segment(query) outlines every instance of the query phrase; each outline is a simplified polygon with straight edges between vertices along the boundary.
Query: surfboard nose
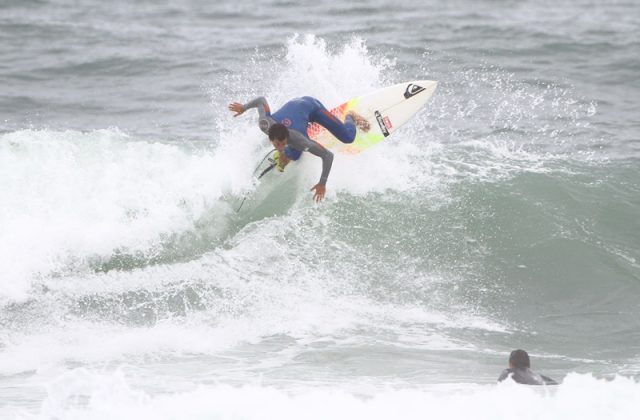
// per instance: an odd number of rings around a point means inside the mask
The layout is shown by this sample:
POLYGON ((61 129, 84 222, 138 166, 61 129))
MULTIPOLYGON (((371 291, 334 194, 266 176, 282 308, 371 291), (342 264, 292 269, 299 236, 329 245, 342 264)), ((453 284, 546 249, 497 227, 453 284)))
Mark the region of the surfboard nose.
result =
POLYGON ((415 83, 421 86, 426 90, 433 91, 437 88, 438 82, 439 81, 429 80, 419 80, 421 81, 416 81, 415 83))
POLYGON ((425 96, 429 97, 434 92, 437 85, 437 81, 427 80, 419 80, 417 81, 409 82, 406 86, 405 90, 403 95, 406 100, 424 92, 428 95, 425 96))

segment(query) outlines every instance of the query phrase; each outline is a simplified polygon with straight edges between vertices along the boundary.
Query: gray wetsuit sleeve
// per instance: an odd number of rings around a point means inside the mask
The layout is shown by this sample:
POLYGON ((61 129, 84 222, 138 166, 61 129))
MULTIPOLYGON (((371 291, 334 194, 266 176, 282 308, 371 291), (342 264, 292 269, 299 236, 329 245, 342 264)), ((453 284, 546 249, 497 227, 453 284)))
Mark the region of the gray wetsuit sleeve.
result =
POLYGON ((289 146, 300 151, 307 151, 322 159, 322 171, 319 183, 320 184, 325 186, 330 172, 333 160, 333 153, 328 150, 316 142, 307 138, 307 137, 295 130, 289 130, 289 146))
POLYGON ((271 118, 270 109, 269 105, 265 97, 261 96, 250 101, 243 105, 245 111, 252 108, 257 108, 259 115, 259 126, 262 131, 267 135, 270 126, 276 122, 271 118))
POLYGON ((508 378, 511 373, 511 370, 509 369, 504 369, 501 373, 498 379, 498 382, 501 382, 508 378))

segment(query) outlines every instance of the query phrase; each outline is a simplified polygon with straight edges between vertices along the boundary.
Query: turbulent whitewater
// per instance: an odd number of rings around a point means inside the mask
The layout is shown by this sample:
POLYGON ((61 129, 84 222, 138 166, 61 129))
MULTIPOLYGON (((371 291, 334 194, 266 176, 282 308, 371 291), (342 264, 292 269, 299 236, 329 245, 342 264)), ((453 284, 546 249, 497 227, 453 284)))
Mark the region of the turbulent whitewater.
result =
POLYGON ((532 2, 500 4, 457 3, 415 9, 411 2, 400 2, 390 11, 384 2, 318 5, 285 2, 199 3, 115 5, 93 2, 12 1, 2 8, 0 87, 0 418, 238 418, 249 419, 406 418, 635 418, 640 389, 640 171, 639 81, 640 9, 637 5, 571 1, 551 8, 532 2), (252 111, 233 119, 226 104, 264 94, 274 109, 294 96, 314 95, 328 107, 392 84, 414 79, 439 80, 438 90, 416 117, 379 145, 358 155, 336 155, 324 203, 314 204, 309 189, 317 179, 321 162, 310 155, 258 186, 250 175, 269 147, 252 111), (557 387, 535 388, 495 382, 516 347, 530 352, 534 369, 563 383, 557 387), (242 212, 234 211, 246 195, 242 212))

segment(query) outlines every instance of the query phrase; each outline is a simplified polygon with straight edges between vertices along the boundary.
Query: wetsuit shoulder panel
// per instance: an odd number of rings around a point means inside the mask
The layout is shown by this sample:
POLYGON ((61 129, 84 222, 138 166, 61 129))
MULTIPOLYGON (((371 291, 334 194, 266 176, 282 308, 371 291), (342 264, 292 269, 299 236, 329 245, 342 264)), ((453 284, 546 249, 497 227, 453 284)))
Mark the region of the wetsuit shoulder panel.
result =
POLYGON ((267 134, 270 127, 272 125, 276 122, 271 116, 270 108, 268 102, 264 96, 260 96, 255 98, 243 105, 245 110, 253 108, 257 108, 259 115, 259 126, 262 131, 267 134))

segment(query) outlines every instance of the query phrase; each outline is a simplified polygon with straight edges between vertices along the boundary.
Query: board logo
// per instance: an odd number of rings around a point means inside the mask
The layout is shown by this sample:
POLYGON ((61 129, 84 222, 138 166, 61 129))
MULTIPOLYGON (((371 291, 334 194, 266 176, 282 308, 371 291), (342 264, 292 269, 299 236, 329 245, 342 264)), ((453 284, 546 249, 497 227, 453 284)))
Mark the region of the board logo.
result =
POLYGON ((403 96, 407 99, 425 90, 425 88, 421 87, 421 86, 410 83, 407 87, 403 96))
POLYGON ((386 127, 389 129, 393 128, 391 121, 388 116, 385 116, 383 119, 383 121, 386 127))
POLYGON ((390 134, 383 118, 380 112, 376 110, 374 114, 378 123, 379 126, 384 136, 386 137, 390 134))
POLYGON ((292 123, 290 119, 286 118, 285 117, 282 121, 282 124, 286 126, 286 127, 290 127, 292 123))

